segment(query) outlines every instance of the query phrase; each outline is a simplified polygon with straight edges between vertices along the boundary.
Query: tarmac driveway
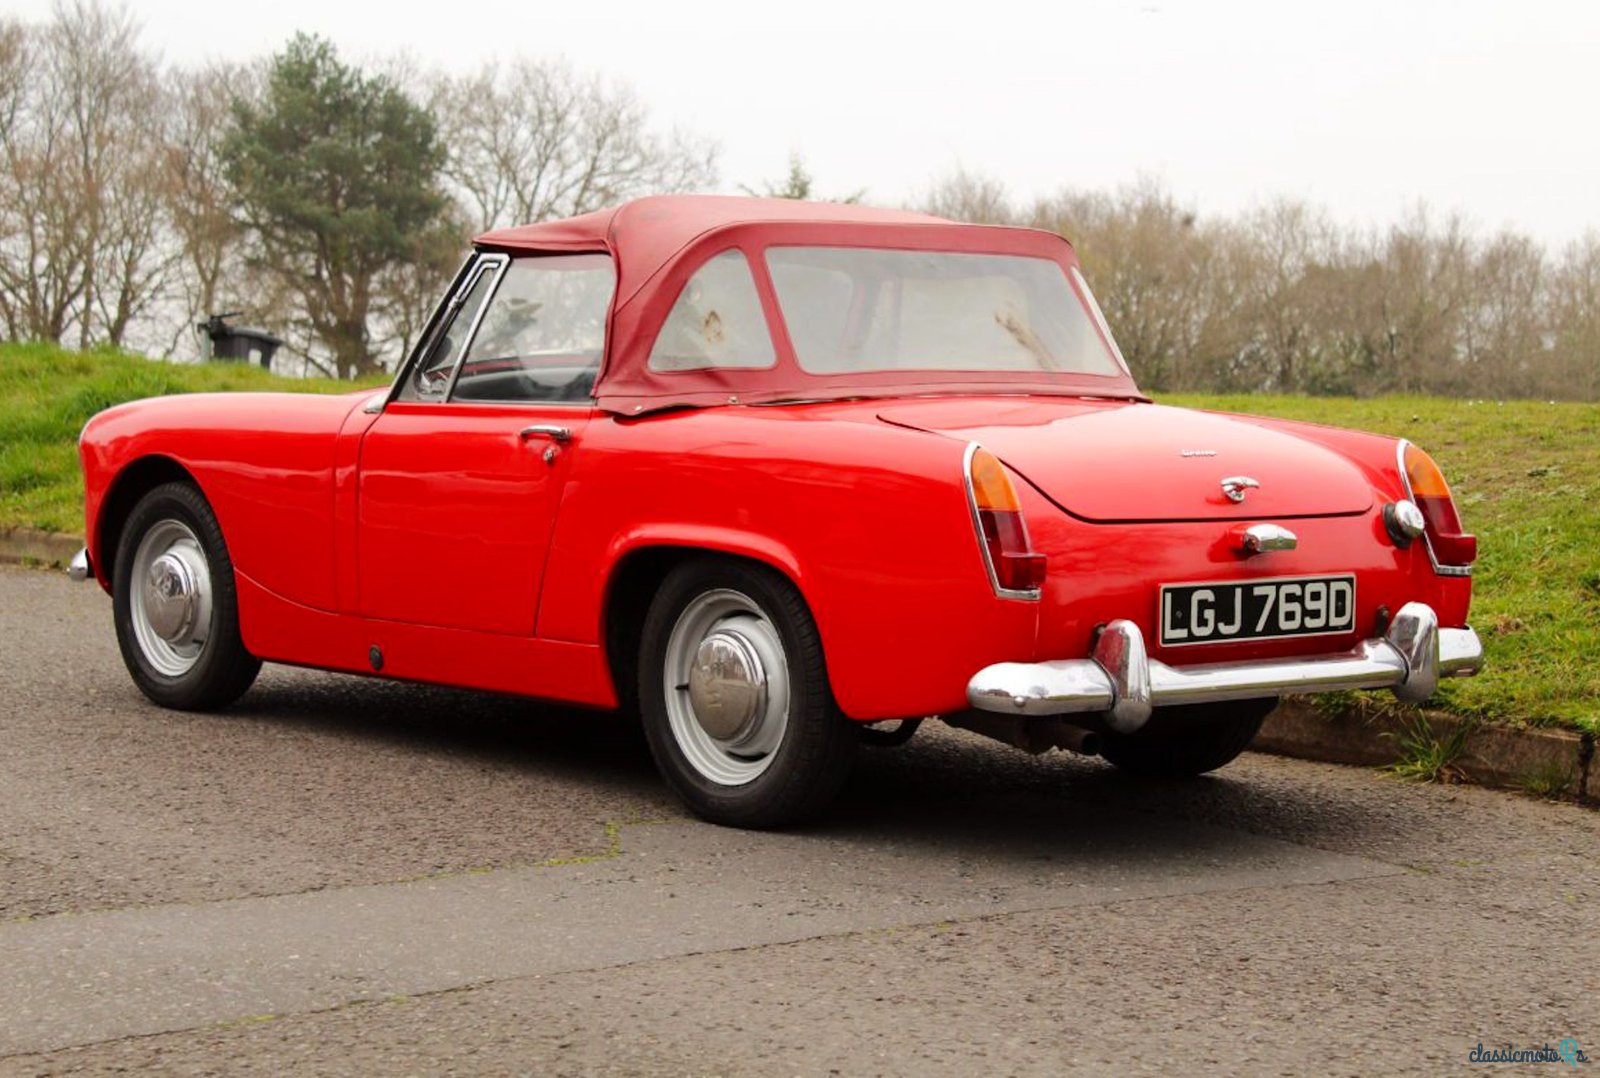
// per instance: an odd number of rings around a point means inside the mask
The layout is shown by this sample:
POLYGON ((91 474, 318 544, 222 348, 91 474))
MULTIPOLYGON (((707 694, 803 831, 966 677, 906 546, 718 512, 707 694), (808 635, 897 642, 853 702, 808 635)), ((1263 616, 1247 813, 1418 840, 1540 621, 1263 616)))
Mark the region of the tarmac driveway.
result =
POLYGON ((732 832, 689 820, 660 788, 639 739, 620 719, 535 708, 516 700, 270 667, 241 703, 223 716, 165 713, 145 703, 121 669, 104 594, 43 571, 0 567, 0 1074, 105 1073, 144 1067, 180 1074, 569 1073, 759 1074, 1451 1071, 1492 1069, 1468 1062, 1471 1051, 1571 1046, 1600 1061, 1600 813, 1477 789, 1408 786, 1378 773, 1250 755, 1217 776, 1189 784, 1131 784, 1097 762, 1058 754, 1035 759, 957 731, 926 729, 905 749, 868 751, 837 812, 819 826, 776 835, 732 832))

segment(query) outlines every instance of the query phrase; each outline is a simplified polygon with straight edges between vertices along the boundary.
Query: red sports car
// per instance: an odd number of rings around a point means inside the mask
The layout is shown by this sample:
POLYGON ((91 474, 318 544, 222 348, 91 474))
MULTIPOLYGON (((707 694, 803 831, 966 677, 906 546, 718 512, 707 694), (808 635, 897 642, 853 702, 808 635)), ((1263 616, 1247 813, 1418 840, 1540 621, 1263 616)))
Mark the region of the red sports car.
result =
POLYGON ((1048 232, 958 224, 914 213, 748 198, 657 197, 581 217, 483 234, 390 391, 340 397, 273 394, 179 396, 127 404, 95 416, 82 435, 88 545, 74 567, 111 592, 119 645, 134 680, 151 700, 175 708, 222 708, 247 690, 264 660, 456 685, 639 713, 660 772, 696 813, 725 824, 771 827, 819 810, 836 793, 861 742, 896 742, 929 715, 1029 748, 1098 753, 1128 772, 1183 777, 1223 766, 1245 747, 1280 694, 1382 688, 1419 702, 1445 677, 1475 673, 1482 647, 1467 622, 1474 550, 1435 462, 1406 441, 1312 425, 1161 407, 1140 393, 1064 239, 1048 232))

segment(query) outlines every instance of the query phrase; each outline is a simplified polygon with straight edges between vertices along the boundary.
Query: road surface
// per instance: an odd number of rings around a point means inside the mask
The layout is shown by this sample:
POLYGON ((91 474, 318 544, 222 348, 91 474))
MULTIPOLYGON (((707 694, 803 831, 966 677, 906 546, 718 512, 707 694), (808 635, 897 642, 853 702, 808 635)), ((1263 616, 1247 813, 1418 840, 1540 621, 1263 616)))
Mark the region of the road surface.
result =
POLYGON ((543 709, 513 699, 271 667, 238 706, 219 716, 164 712, 144 702, 120 666, 105 595, 56 573, 0 566, 0 1074, 102 1074, 144 1068, 172 1074, 974 1074, 1478 1072, 1471 1051, 1572 1045, 1600 1061, 1600 813, 1477 788, 1408 785, 1376 772, 1249 755, 1220 774, 1191 784, 1130 784, 1101 763, 1058 753, 1036 759, 955 730, 926 730, 902 750, 868 750, 836 812, 816 826, 781 834, 745 834, 694 822, 663 792, 639 740, 620 719, 543 709))

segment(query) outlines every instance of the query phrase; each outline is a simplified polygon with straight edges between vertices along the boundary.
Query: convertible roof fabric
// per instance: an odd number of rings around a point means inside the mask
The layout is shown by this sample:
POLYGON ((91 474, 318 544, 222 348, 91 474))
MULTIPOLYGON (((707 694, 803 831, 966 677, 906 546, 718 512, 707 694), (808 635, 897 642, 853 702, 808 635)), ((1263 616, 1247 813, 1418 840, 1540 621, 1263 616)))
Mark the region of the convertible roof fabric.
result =
POLYGON ((493 230, 476 237, 477 248, 515 254, 609 252, 618 267, 604 363, 595 388, 599 406, 625 415, 683 406, 835 397, 841 394, 882 396, 951 391, 1141 396, 1131 378, 1059 373, 886 371, 816 375, 798 368, 761 258, 768 245, 860 246, 1015 254, 1055 260, 1067 271, 1077 258, 1063 237, 1039 230, 962 224, 926 214, 845 204, 731 196, 672 195, 649 197, 569 219, 493 230), (689 274, 715 253, 737 247, 746 255, 769 318, 778 361, 769 368, 734 367, 652 372, 646 360, 660 324, 689 274))
POLYGON ((878 209, 851 204, 808 202, 788 199, 727 196, 683 195, 648 197, 568 219, 491 230, 475 240, 479 247, 512 252, 563 250, 609 250, 637 261, 641 269, 658 267, 698 236, 725 226, 769 222, 911 223, 954 224, 944 219, 910 211, 878 209))
POLYGON ((732 226, 807 222, 849 224, 926 224, 954 226, 954 222, 917 212, 879 209, 850 204, 808 202, 789 199, 694 195, 651 196, 580 216, 488 231, 474 241, 479 248, 517 253, 589 251, 611 251, 619 266, 616 306, 624 306, 635 297, 640 287, 698 237, 732 226))

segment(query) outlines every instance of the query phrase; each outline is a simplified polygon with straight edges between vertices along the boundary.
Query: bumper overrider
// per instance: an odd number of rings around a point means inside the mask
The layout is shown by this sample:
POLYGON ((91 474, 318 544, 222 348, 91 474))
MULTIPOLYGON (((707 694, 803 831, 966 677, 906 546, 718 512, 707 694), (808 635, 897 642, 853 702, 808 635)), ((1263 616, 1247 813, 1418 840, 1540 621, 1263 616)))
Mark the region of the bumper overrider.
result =
POLYGON ((1177 667, 1149 658, 1141 629, 1131 621, 1119 619, 1108 623, 1097 636, 1091 658, 1024 663, 999 663, 984 668, 970 679, 967 692, 969 704, 979 710, 1029 717, 1101 712, 1108 727, 1125 734, 1140 729, 1156 707, 1350 690, 1390 688, 1403 701, 1419 703, 1432 696, 1441 678, 1473 676, 1482 667, 1483 651, 1478 635, 1470 628, 1440 628, 1435 610, 1415 601, 1399 609, 1382 637, 1366 639, 1347 652, 1255 661, 1214 663, 1177 667))

